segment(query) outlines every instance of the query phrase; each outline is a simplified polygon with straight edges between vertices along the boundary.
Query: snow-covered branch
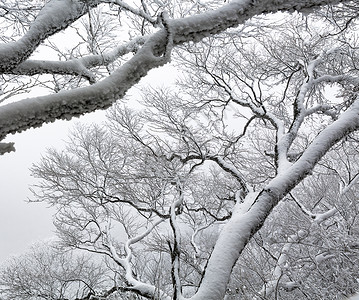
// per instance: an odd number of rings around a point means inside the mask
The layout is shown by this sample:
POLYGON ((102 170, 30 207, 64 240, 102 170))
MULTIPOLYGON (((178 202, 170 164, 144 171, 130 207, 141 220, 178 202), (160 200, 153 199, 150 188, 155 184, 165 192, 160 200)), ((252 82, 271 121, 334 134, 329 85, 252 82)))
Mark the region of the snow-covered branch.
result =
POLYGON ((122 259, 118 254, 115 247, 112 245, 111 241, 107 240, 107 247, 109 248, 110 254, 114 261, 124 269, 125 273, 126 284, 128 285, 127 289, 147 298, 151 299, 166 300, 172 299, 161 291, 157 291, 156 287, 150 284, 142 282, 135 278, 131 263, 132 255, 132 251, 131 246, 143 239, 147 236, 160 224, 165 220, 159 219, 142 233, 132 238, 128 239, 125 245, 126 257, 122 259), (157 299, 157 294, 159 296, 157 299))
MULTIPOLYGON (((280 255, 277 261, 277 264, 273 271, 272 276, 268 283, 264 285, 260 294, 265 296, 269 296, 274 292, 277 287, 279 287, 279 282, 282 278, 284 269, 285 269, 288 258, 288 254, 290 253, 290 250, 294 244, 298 243, 306 234, 306 232, 302 230, 300 230, 294 234, 290 235, 287 239, 287 243, 285 243, 281 250, 280 255)), ((294 283, 290 281, 290 284, 294 285, 294 283)))
MULTIPOLYGON (((275 268, 273 270, 271 279, 264 285, 260 294, 264 296, 270 296, 274 292, 277 287, 284 285, 290 285, 294 287, 300 286, 299 284, 293 281, 280 283, 280 281, 283 277, 284 272, 287 265, 288 257, 290 250, 294 245, 299 243, 302 239, 306 237, 308 231, 300 230, 292 234, 287 237, 287 241, 282 248, 275 268)), ((289 193, 294 201, 305 215, 309 216, 312 220, 311 226, 315 224, 319 225, 331 217, 334 216, 338 209, 334 208, 330 209, 322 213, 314 213, 305 208, 305 206, 299 201, 290 193, 289 193)), ((325 255, 326 259, 328 259, 330 255, 325 255)))
POLYGON ((69 119, 74 116, 78 116, 86 112, 90 112, 97 109, 104 109, 109 107, 115 100, 124 96, 128 89, 140 80, 151 69, 162 65, 166 62, 161 58, 154 56, 151 43, 148 43, 140 50, 136 56, 111 75, 102 81, 91 86, 68 91, 64 91, 53 95, 32 98, 9 104, 2 106, 0 110, 0 138, 4 138, 9 133, 20 132, 28 128, 41 126, 44 123, 54 121, 57 119, 69 119))
POLYGON ((24 61, 29 57, 42 41, 59 31, 64 29, 86 13, 89 7, 97 5, 98 1, 88 1, 87 6, 83 1, 63 0, 52 0, 46 4, 40 12, 35 20, 31 25, 30 28, 18 41, 0 45, 0 73, 8 72, 24 61))
POLYGON ((359 173, 356 173, 353 177, 345 186, 341 188, 340 194, 343 195, 349 191, 353 186, 353 185, 357 183, 359 179, 359 173))
POLYGON ((202 226, 199 226, 201 227, 195 229, 191 237, 191 244, 194 249, 195 253, 195 260, 199 254, 201 250, 200 249, 196 242, 196 238, 198 234, 202 231, 206 229, 215 223, 215 221, 214 221, 202 226))
POLYGON ((176 216, 177 212, 180 211, 184 201, 183 189, 182 184, 179 178, 176 181, 178 192, 178 199, 172 202, 170 210, 170 223, 173 233, 173 246, 171 247, 171 251, 172 267, 171 271, 173 287, 174 291, 173 299, 177 300, 182 298, 182 289, 181 282, 179 274, 180 266, 180 247, 181 243, 180 236, 180 232, 176 216))
MULTIPOLYGON (((40 126, 44 123, 53 121, 57 119, 67 119, 99 109, 104 109, 108 107, 118 99, 122 98, 129 88, 133 86, 152 69, 160 66, 168 61, 158 59, 166 50, 168 43, 168 34, 165 27, 149 37, 142 48, 133 58, 107 78, 100 82, 89 87, 77 89, 47 96, 27 99, 1 107, 0 114, 0 139, 4 138, 8 133, 20 132, 28 128, 40 126)), ((205 37, 219 33, 229 28, 241 24, 253 16, 264 13, 294 10, 311 10, 324 5, 338 3, 338 0, 326 1, 319 0, 305 1, 259 1, 255 2, 238 0, 225 5, 219 9, 181 19, 172 20, 167 23, 170 28, 174 46, 191 41, 197 42, 205 37)), ((43 9, 28 32, 17 42, 0 45, 0 59, 2 72, 8 72, 26 60, 38 45, 43 40, 67 26, 86 13, 87 5, 93 6, 97 5, 98 1, 84 1, 62 0, 51 0, 43 9)))
POLYGON ((17 66, 9 71, 10 74, 27 75, 31 76, 37 74, 59 74, 74 75, 83 77, 91 83, 95 83, 95 77, 90 68, 101 66, 105 66, 113 62, 118 58, 132 52, 136 52, 140 46, 146 41, 146 37, 138 37, 123 45, 118 46, 114 50, 106 52, 100 55, 90 55, 79 58, 66 61, 57 61, 35 60, 27 60, 17 66))

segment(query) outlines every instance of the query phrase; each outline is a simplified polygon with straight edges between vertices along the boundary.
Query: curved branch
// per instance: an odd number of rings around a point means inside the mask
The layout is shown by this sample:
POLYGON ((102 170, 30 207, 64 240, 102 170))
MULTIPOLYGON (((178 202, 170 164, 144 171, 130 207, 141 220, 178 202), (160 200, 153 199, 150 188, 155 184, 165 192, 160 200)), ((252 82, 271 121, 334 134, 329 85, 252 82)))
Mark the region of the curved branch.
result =
POLYGON ((40 43, 50 36, 66 28, 67 27, 86 13, 88 9, 88 5, 91 7, 98 5, 99 1, 87 1, 86 5, 84 1, 66 0, 52 0, 46 4, 40 12, 28 31, 18 41, 0 45, 0 73, 4 73, 8 72, 24 61, 30 56, 40 43))
POLYGON ((134 277, 131 264, 132 253, 131 246, 144 238, 149 234, 160 224, 165 220, 161 219, 153 224, 142 233, 135 237, 128 240, 125 245, 126 253, 126 257, 123 259, 119 257, 115 248, 110 241, 108 247, 111 255, 115 262, 125 270, 125 276, 128 286, 127 290, 133 292, 146 298, 153 299, 158 299, 171 300, 164 292, 160 291, 159 299, 155 297, 157 291, 156 287, 150 284, 145 283, 138 280, 134 277))

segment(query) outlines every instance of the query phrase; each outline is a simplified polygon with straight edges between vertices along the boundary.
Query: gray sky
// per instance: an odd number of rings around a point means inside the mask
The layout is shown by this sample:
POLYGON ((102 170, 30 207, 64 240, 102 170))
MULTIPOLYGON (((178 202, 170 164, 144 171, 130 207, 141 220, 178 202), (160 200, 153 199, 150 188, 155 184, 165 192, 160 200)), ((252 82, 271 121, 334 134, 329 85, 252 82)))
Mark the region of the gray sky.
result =
POLYGON ((16 152, 10 153, 0 156, 0 258, 0 262, 11 254, 20 253, 24 251, 27 245, 36 240, 51 237, 53 229, 50 210, 45 205, 38 203, 34 204, 24 202, 31 195, 28 188, 31 181, 29 168, 31 164, 39 160, 41 155, 48 146, 61 144, 61 139, 65 138, 67 130, 63 130, 62 121, 61 121, 35 130, 29 130, 20 134, 8 136, 6 140, 15 142, 16 152))
POLYGON ((19 254, 25 251, 27 247, 36 241, 54 237, 54 227, 52 223, 52 215, 55 211, 42 203, 26 203, 27 198, 32 196, 29 190, 29 185, 36 181, 30 175, 29 167, 40 160, 41 155, 45 153, 46 149, 52 147, 61 148, 67 138, 69 130, 73 127, 74 123, 81 120, 88 121, 100 121, 104 119, 105 111, 101 111, 79 118, 74 118, 73 121, 57 121, 51 124, 47 124, 40 128, 32 129, 15 135, 11 135, 6 138, 6 141, 15 142, 16 152, 9 153, 0 156, 0 263, 13 254, 19 254))

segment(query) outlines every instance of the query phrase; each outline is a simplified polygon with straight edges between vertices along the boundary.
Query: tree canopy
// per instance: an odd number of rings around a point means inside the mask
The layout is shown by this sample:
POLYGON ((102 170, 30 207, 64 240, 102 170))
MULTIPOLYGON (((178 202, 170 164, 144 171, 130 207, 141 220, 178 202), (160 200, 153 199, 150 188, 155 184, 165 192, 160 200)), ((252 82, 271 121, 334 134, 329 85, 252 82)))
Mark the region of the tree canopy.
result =
MULTIPOLYGON (((54 1, 36 2, 31 6, 9 3, 3 6, 4 24, 14 24, 15 32, 0 48, 0 62, 4 85, 0 109, 0 137, 61 118, 67 119, 98 109, 110 108, 106 123, 79 127, 73 133, 64 151, 52 149, 31 171, 40 181, 34 188, 34 201, 43 201, 56 207, 57 213, 54 220, 62 246, 84 250, 107 257, 119 278, 118 288, 149 299, 318 299, 349 296, 358 291, 357 268, 352 262, 357 260, 357 186, 359 175, 357 163, 357 131, 359 127, 358 70, 357 3, 332 1, 234 1, 223 3, 218 1, 192 2, 141 1, 132 5, 123 1, 54 1), (124 94, 152 69, 171 62, 182 73, 175 87, 140 87, 141 99, 127 99, 124 94), (22 100, 8 101, 26 91, 39 89, 47 94, 22 100), (38 60, 32 56, 48 47, 59 60, 38 60), (74 43, 62 48, 54 34, 74 37, 74 43)), ((13 150, 12 143, 1 143, 2 153, 13 150)))

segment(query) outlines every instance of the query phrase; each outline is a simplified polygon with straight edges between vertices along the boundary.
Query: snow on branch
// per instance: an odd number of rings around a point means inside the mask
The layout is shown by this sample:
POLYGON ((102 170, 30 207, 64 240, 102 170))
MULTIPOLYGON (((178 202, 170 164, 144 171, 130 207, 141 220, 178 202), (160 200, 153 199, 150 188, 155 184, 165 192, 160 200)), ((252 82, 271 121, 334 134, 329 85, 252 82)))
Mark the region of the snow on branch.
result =
MULTIPOLYGON (((272 273, 272 277, 263 287, 260 293, 263 295, 271 295, 275 291, 276 287, 288 284, 292 284, 294 288, 299 286, 299 284, 294 282, 279 283, 282 278, 285 267, 288 260, 288 255, 293 245, 299 243, 301 239, 306 238, 307 232, 303 230, 299 230, 293 234, 292 234, 287 237, 287 241, 284 245, 281 250, 280 255, 277 261, 277 265, 272 273)), ((312 220, 311 226, 315 225, 313 224, 319 225, 331 217, 334 216, 338 209, 334 208, 330 209, 322 213, 314 213, 307 209, 301 202, 296 199, 292 193, 289 193, 290 196, 298 206, 305 215, 309 216, 312 220)), ((329 255, 325 255, 321 254, 316 257, 317 264, 320 259, 327 259, 333 256, 329 255)))
MULTIPOLYGON (((272 274, 272 278, 264 285, 260 293, 263 295, 271 295, 279 285, 279 281, 280 281, 283 275, 283 270, 285 269, 288 259, 288 255, 293 245, 294 244, 298 243, 301 239, 305 237, 306 232, 301 230, 287 237, 287 241, 284 245, 281 250, 280 255, 277 261, 277 264, 272 274)), ((287 282, 295 287, 298 285, 294 282, 287 282)))
MULTIPOLYGON (((0 140, 10 133, 19 132, 29 128, 40 126, 44 123, 51 122, 57 119, 67 119, 100 109, 108 108, 112 103, 124 96, 128 89, 133 86, 152 69, 160 66, 169 61, 155 59, 165 54, 168 46, 169 31, 163 28, 156 33, 150 36, 142 48, 132 59, 103 81, 86 88, 79 88, 72 91, 68 91, 53 95, 28 99, 1 107, 0 116, 0 140)), ((320 0, 302 1, 249 1, 237 0, 225 5, 219 9, 181 19, 166 21, 167 27, 171 29, 171 42, 174 46, 191 41, 197 42, 205 37, 222 32, 228 28, 236 26, 243 23, 251 17, 264 13, 293 10, 313 9, 322 5, 339 3, 339 0, 325 1, 320 0)), ((7 72, 26 60, 42 40, 63 29, 83 15, 88 7, 98 5, 100 1, 85 1, 68 0, 53 0, 47 3, 27 33, 17 42, 0 45, 0 72, 7 72)))
POLYGON ((172 202, 170 210, 170 223, 173 233, 173 246, 169 243, 171 251, 172 268, 171 269, 172 280, 174 291, 173 299, 178 299, 182 298, 182 290, 180 277, 179 273, 180 265, 180 244, 181 246, 180 232, 176 217, 177 214, 180 213, 184 200, 183 189, 181 181, 178 177, 176 183, 178 191, 178 199, 172 202))
POLYGON ((135 278, 132 267, 131 263, 132 255, 132 251, 131 246, 141 240, 147 236, 160 224, 166 220, 160 219, 155 222, 148 228, 142 233, 132 238, 128 239, 125 244, 126 258, 121 258, 118 254, 116 250, 111 241, 107 241, 107 246, 109 250, 110 254, 114 261, 124 269, 126 282, 128 286, 126 290, 134 292, 138 294, 147 298, 153 299, 170 300, 171 298, 164 293, 160 291, 153 285, 142 282, 135 278), (159 298, 155 298, 157 294, 159 294, 159 298))
POLYGON ((314 213, 308 210, 301 202, 296 199, 292 193, 289 193, 289 194, 294 201, 305 215, 309 216, 310 218, 314 220, 315 223, 319 225, 329 218, 333 216, 337 211, 337 209, 335 208, 330 209, 322 213, 314 213))
POLYGON ((90 55, 79 58, 66 61, 57 61, 35 60, 27 60, 20 64, 15 68, 10 70, 8 74, 26 75, 45 74, 61 74, 82 76, 91 83, 95 83, 95 76, 89 69, 94 67, 105 66, 113 62, 118 58, 132 52, 136 52, 140 46, 146 41, 147 37, 142 36, 136 38, 125 44, 117 47, 111 51, 106 52, 100 55, 90 55))
POLYGON ((19 64, 24 61, 30 56, 40 43, 53 34, 64 29, 79 18, 86 13, 89 5, 96 5, 95 1, 89 1, 88 6, 84 2, 71 0, 52 0, 46 4, 35 19, 30 28, 18 41, 5 44, 0 44, 0 72, 2 73, 7 72, 14 68, 19 64))
POLYGON ((83 65, 79 61, 79 60, 59 61, 32 60, 31 60, 27 60, 8 72, 11 74, 22 75, 26 75, 31 76, 37 74, 54 74, 75 75, 83 77, 91 83, 95 83, 95 78, 94 74, 83 65))
POLYGON ((342 187, 341 188, 340 194, 343 195, 349 191, 352 187, 352 186, 358 182, 359 178, 359 172, 355 174, 352 179, 348 182, 346 186, 342 187))
POLYGON ((0 108, 0 139, 4 138, 8 133, 20 132, 28 128, 41 126, 43 123, 55 121, 57 119, 66 119, 99 109, 105 109, 112 105, 116 100, 123 97, 129 88, 138 82, 151 69, 160 66, 164 63, 163 59, 153 55, 151 44, 149 43, 139 50, 138 54, 111 75, 102 81, 87 87, 66 91, 51 95, 31 98, 5 105, 0 108))

